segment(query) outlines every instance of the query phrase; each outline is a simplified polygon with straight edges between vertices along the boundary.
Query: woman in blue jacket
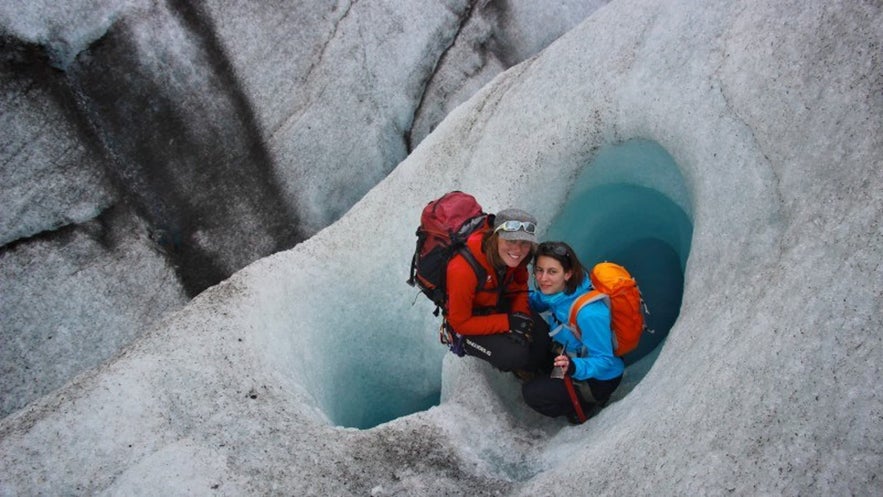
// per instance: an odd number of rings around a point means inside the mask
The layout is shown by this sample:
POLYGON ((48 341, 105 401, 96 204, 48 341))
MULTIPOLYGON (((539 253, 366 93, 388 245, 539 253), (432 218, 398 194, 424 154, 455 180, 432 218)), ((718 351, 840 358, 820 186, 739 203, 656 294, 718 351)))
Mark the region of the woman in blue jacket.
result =
MULTIPOLYGON (((605 405, 610 396, 620 383, 624 369, 624 362, 613 354, 613 336, 610 312, 606 303, 600 300, 584 306, 575 317, 580 332, 574 333, 567 324, 572 303, 581 295, 592 289, 591 282, 585 270, 570 246, 562 242, 544 242, 538 246, 534 266, 536 289, 530 292, 529 302, 532 309, 541 314, 549 325, 551 338, 562 352, 554 358, 554 366, 572 379, 575 391, 584 413, 589 417, 605 405)), ((575 407, 563 379, 554 377, 538 377, 522 386, 523 398, 530 407, 547 416, 554 417, 566 415, 573 421, 576 417, 575 407)))

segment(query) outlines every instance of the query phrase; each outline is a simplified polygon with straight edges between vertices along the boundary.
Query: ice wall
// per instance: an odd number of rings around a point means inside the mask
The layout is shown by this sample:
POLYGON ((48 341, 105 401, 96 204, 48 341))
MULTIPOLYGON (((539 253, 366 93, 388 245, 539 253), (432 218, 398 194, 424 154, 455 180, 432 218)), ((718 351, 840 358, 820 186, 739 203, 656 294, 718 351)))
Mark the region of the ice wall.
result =
POLYGON ((879 494, 883 466, 879 369, 881 363, 883 215, 880 46, 883 15, 879 5, 853 2, 667 2, 619 0, 608 5, 536 57, 504 73, 454 112, 399 166, 337 222, 294 249, 258 261, 203 294, 102 367, 0 422, 1 493, 128 494, 144 488, 225 494, 366 495, 641 495, 766 494, 804 495, 879 494), (582 427, 540 418, 520 405, 517 382, 474 361, 442 356, 430 308, 405 283, 416 218, 428 199, 454 188, 471 191, 491 210, 514 205, 533 211, 546 226, 563 210, 574 181, 604 148, 636 138, 654 141, 669 154, 683 178, 693 225, 680 314, 648 374, 632 391, 582 427), (377 370, 389 396, 402 391, 431 392, 442 374, 441 405, 365 431, 333 427, 339 394, 377 370))
POLYGON ((114 355, 154 320, 258 258, 288 248, 332 222, 384 176, 453 108, 495 75, 536 52, 605 2, 570 0, 548 5, 539 17, 522 2, 420 1, 416 2, 279 0, 258 2, 115 0, 30 1, 0 1, 0 119, 3 131, 0 148, 0 316, 0 417, 114 355))

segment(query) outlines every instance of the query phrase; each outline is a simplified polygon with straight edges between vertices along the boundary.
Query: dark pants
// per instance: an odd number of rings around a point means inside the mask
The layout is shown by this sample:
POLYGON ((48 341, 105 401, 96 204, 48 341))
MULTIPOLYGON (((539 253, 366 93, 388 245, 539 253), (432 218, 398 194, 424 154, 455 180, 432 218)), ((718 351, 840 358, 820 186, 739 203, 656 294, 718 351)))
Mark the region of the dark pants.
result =
POLYGON ((527 340, 521 335, 510 333, 483 335, 462 336, 465 354, 485 360, 501 371, 526 371, 547 374, 551 371, 553 356, 551 349, 551 340, 548 335, 548 325, 538 315, 534 314, 534 326, 530 335, 531 339, 527 340))
MULTIPOLYGON (((522 385, 522 392, 525 403, 538 412, 549 417, 555 417, 574 414, 575 410, 563 380, 543 376, 530 381, 522 385)), ((590 413, 593 409, 603 407, 620 383, 622 376, 609 380, 602 380, 590 379, 584 382, 574 382, 575 390, 584 412, 590 413)))

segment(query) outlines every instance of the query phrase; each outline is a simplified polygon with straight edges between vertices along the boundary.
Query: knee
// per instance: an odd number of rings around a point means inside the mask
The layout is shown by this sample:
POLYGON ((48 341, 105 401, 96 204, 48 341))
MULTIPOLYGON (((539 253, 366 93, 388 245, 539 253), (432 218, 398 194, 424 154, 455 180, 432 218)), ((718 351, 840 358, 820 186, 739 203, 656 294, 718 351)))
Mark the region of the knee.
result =
POLYGON ((530 357, 529 352, 526 348, 521 347, 517 348, 513 348, 500 355, 497 359, 497 368, 505 372, 509 372, 526 368, 530 362, 530 357))
POLYGON ((535 380, 533 381, 529 381, 523 384, 521 388, 522 392, 522 397, 526 405, 534 408, 539 405, 538 398, 538 394, 542 392, 541 382, 535 380))

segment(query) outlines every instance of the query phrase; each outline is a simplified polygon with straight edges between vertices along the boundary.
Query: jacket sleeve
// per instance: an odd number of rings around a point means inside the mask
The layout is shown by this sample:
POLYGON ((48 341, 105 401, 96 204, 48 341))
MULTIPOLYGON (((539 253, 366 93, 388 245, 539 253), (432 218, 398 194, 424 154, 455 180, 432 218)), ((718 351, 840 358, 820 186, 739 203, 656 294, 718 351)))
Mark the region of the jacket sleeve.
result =
POLYGON ((575 369, 572 377, 577 380, 585 380, 592 378, 603 380, 612 379, 622 374, 624 366, 621 359, 614 356, 613 350, 610 312, 606 304, 601 301, 597 301, 582 308, 577 316, 577 323, 581 332, 582 344, 587 348, 587 356, 572 359, 575 369))
POLYGON ((549 305, 541 301, 539 297, 541 293, 537 290, 530 290, 528 294, 528 301, 530 309, 537 312, 537 313, 541 313, 549 309, 549 305))
POLYGON ((463 335, 486 335, 509 332, 508 314, 472 315, 478 282, 475 272, 462 256, 455 256, 448 264, 446 276, 446 284, 448 296, 447 320, 456 333, 463 335))

